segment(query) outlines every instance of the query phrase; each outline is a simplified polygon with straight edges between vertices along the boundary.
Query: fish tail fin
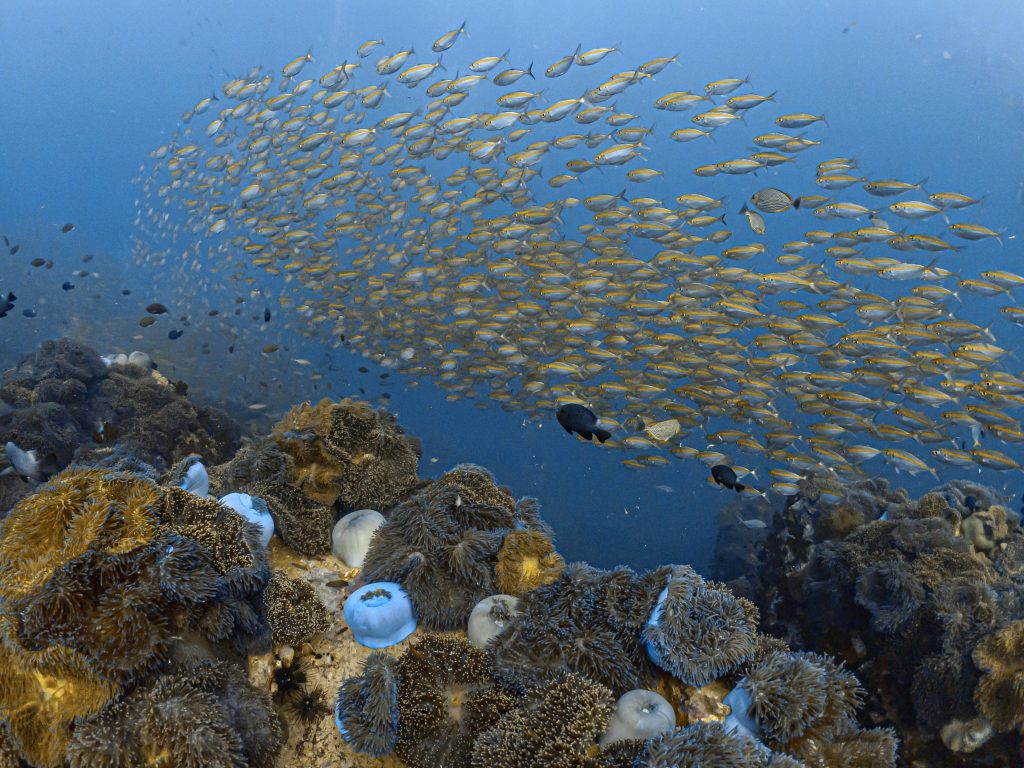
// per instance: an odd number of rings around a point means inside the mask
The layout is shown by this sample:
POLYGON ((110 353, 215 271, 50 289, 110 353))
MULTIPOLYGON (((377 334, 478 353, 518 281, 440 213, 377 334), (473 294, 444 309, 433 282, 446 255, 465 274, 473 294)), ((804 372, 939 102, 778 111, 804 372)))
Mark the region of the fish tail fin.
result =
POLYGON ((469 38, 469 34, 466 30, 465 27, 468 19, 464 19, 462 23, 459 28, 459 33, 469 38))
POLYGON ((600 428, 595 428, 593 431, 594 436, 597 437, 598 441, 603 444, 611 437, 611 433, 607 430, 600 428))
POLYGON ((793 203, 793 207, 794 209, 799 211, 801 206, 802 197, 799 196, 794 199, 793 203))
POLYGON ((828 122, 826 113, 822 113, 821 117, 820 115, 820 120, 828 127, 830 127, 828 122))
POLYGON ((507 48, 503 54, 501 56, 499 60, 506 61, 507 63, 508 59, 508 56, 511 50, 510 48, 507 48))
POLYGON ((443 71, 447 71, 446 67, 444 66, 442 62, 443 54, 439 54, 438 57, 436 64, 436 67, 442 69, 443 71))
POLYGON ((928 192, 924 188, 930 179, 930 177, 926 176, 913 186, 917 189, 926 193, 928 192))
POLYGON ((737 493, 743 492, 742 491, 747 487, 743 484, 739 483, 735 483, 733 486, 737 493))
POLYGON ((774 101, 774 98, 778 91, 776 91, 778 90, 774 91, 766 97, 765 101, 774 101))
POLYGON ((533 73, 532 69, 533 65, 534 62, 531 61, 527 68, 526 73, 527 74, 532 78, 530 79, 536 79, 534 74, 533 73))

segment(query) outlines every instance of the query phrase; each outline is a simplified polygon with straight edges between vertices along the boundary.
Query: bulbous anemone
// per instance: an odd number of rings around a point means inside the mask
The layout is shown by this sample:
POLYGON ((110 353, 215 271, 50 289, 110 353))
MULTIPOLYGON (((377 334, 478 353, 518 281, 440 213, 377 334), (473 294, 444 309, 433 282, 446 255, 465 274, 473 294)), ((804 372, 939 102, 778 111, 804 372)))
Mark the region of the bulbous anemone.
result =
POLYGON ((677 566, 673 570, 653 612, 642 633, 649 654, 654 662, 687 684, 700 687, 733 670, 753 658, 756 648, 757 608, 750 602, 735 596, 725 587, 706 582, 689 566, 677 566))
POLYGON ((365 660, 361 676, 346 679, 340 688, 335 703, 335 721, 342 738, 357 751, 376 757, 388 755, 394 750, 398 737, 398 661, 384 651, 373 651, 365 660))
POLYGON ((486 655, 462 638, 428 635, 408 650, 399 661, 398 711, 399 715, 396 754, 406 764, 414 768, 435 768, 443 765, 468 766, 473 743, 479 734, 495 725, 517 702, 515 696, 496 685, 489 673, 486 655))

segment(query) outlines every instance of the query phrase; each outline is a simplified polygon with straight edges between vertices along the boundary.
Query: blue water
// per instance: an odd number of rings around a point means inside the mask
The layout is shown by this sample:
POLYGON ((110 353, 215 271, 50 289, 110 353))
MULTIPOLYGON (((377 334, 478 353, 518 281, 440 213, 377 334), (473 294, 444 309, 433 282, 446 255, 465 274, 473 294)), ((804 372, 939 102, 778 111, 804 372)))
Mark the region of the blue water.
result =
MULTIPOLYGON (((222 275, 195 275, 205 282, 186 336, 174 343, 157 334, 133 341, 142 306, 181 294, 167 276, 131 266, 137 184, 131 183, 153 148, 168 141, 183 112, 231 77, 240 77, 260 63, 272 71, 311 48, 317 61, 309 77, 355 57, 356 45, 383 36, 387 52, 412 43, 425 53, 434 39, 466 19, 469 35, 444 56, 449 75, 480 56, 510 53, 516 66, 534 61, 536 71, 576 48, 620 43, 624 52, 605 73, 678 52, 682 66, 667 68, 642 95, 648 114, 666 129, 654 139, 665 178, 642 187, 642 194, 715 193, 717 180, 698 185, 692 166, 743 154, 750 131, 724 139, 712 151, 701 142, 673 145, 664 134, 688 119, 649 109, 655 95, 725 77, 750 75, 756 92, 779 90, 777 110, 827 113, 826 144, 797 170, 769 171, 764 180, 781 187, 798 176, 809 193, 809 163, 837 155, 854 155, 867 175, 916 181, 928 175, 934 188, 988 196, 966 219, 1006 231, 1006 246, 980 242, 940 263, 969 277, 984 269, 1021 270, 1019 227, 1024 169, 1024 62, 1018 61, 1024 6, 1006 2, 801 2, 488 3, 188 2, 117 0, 98 3, 9 0, 0 6, 0 71, 4 83, 0 129, 0 232, 23 246, 15 258, 0 250, 0 291, 14 291, 38 316, 0 318, 0 368, 6 368, 43 338, 66 334, 84 337, 100 350, 147 348, 168 374, 183 372, 199 400, 221 403, 263 430, 293 402, 363 392, 372 400, 386 390, 403 426, 424 440, 423 476, 467 460, 487 466, 518 495, 538 496, 566 559, 647 567, 666 562, 689 562, 706 571, 726 491, 709 486, 703 466, 693 461, 636 474, 620 466, 621 455, 570 439, 551 418, 539 422, 468 402, 450 403, 428 380, 411 390, 400 375, 381 385, 375 365, 361 375, 362 359, 294 334, 285 312, 259 335, 244 333, 235 356, 227 356, 231 324, 202 321, 206 308, 242 291, 222 275), (284 363, 292 357, 310 358, 325 374, 317 384, 284 363), (75 278, 76 290, 62 293, 59 284, 84 266, 101 276, 75 278), (281 343, 287 358, 258 355, 261 343, 281 343), (27 266, 35 255, 55 260, 52 271, 27 266), (269 402, 266 417, 252 417, 246 403, 269 402), (67 236, 58 230, 67 221, 77 225, 67 236)), ((997 316, 1006 301, 967 296, 960 317, 992 325, 1002 345, 1019 351, 1009 370, 1020 371, 1021 329, 997 316)), ((576 67, 559 81, 529 83, 566 97, 594 84, 594 74, 576 67)), ((395 86, 381 116, 421 106, 424 92, 395 86)), ((772 227, 772 242, 795 239, 816 220, 793 217, 772 227)), ((1016 496, 1022 485, 1019 472, 984 477, 1016 496)), ((932 479, 903 476, 896 479, 919 493, 932 479)), ((1024 461, 1020 449, 993 446, 1024 461)), ((940 468, 943 478, 965 474, 940 468)), ((270 298, 278 287, 265 279, 270 298)), ((264 305, 245 304, 248 315, 264 305)), ((868 290, 889 290, 867 281, 868 290)))

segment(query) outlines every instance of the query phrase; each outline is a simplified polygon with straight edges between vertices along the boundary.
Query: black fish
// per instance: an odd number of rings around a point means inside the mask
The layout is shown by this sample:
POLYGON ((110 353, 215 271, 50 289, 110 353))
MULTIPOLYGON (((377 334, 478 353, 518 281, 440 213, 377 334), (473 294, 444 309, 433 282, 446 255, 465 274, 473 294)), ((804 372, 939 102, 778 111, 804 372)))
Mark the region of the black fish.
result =
POLYGON ((212 309, 208 311, 208 316, 213 317, 219 315, 219 311, 216 309, 212 309))
POLYGON ((716 484, 740 492, 744 490, 745 486, 739 483, 735 471, 730 467, 726 465, 716 465, 712 467, 712 477, 716 484))
POLYGON ((166 307, 162 304, 158 303, 151 303, 146 307, 146 311, 151 314, 157 315, 158 314, 163 314, 168 311, 166 307))
POLYGON ((46 263, 45 259, 39 257, 35 257, 37 258, 32 259, 30 263, 32 267, 38 268, 38 267, 42 266, 46 263))
POLYGON ((0 298, 0 318, 5 317, 10 310, 14 308, 14 303, 16 300, 16 296, 11 292, 9 292, 6 298, 0 298))
POLYGON ((379 375, 380 380, 381 379, 388 379, 390 374, 388 372, 384 372, 379 375))
POLYGON ((12 256, 17 254, 20 249, 20 245, 15 245, 11 247, 10 248, 9 252, 12 256))
POLYGON ((369 369, 368 368, 364 366, 359 366, 358 371, 362 373, 367 373, 369 369))
POLYGON ((75 285, 69 281, 65 281, 62 285, 62 290, 67 291, 71 290, 75 288, 75 285))
POLYGON ((591 410, 580 404, 574 403, 561 405, 556 414, 557 421, 569 434, 576 433, 590 441, 595 435, 600 443, 604 443, 611 435, 608 431, 600 427, 599 419, 591 410))
POLYGON ((25 309, 22 313, 24 317, 30 318, 34 318, 37 314, 36 310, 32 309, 25 309))
POLYGON ((131 290, 129 289, 122 289, 121 294, 126 296, 131 294, 131 290))
POLYGON ((72 223, 65 223, 61 228, 62 233, 68 233, 73 230, 75 225, 72 223))
POLYGON ((228 348, 228 352, 229 354, 233 354, 234 350, 234 345, 230 345, 228 348))
POLYGON ((264 322, 270 322, 272 316, 269 307, 266 307, 263 316, 264 322))
POLYGON ((177 329, 171 330, 168 334, 168 339, 173 340, 180 338, 183 334, 183 330, 177 329))
POLYGON ((95 255, 91 254, 87 254, 82 257, 82 262, 87 263, 93 259, 95 255))
POLYGON ((968 494, 964 498, 963 504, 972 515, 977 508, 977 498, 973 495, 968 494))

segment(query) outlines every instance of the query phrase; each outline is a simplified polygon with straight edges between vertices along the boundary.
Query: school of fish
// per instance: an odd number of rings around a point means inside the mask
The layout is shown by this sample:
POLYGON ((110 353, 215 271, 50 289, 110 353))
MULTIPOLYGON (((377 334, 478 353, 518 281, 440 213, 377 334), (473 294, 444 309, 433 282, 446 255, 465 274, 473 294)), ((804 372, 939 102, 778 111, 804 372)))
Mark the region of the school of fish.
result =
POLYGON ((730 76, 687 90, 665 91, 658 81, 677 82, 687 71, 677 55, 657 57, 612 73, 623 57, 617 46, 576 49, 543 68, 509 62, 510 51, 455 61, 466 25, 438 37, 429 56, 367 40, 347 60, 313 77, 309 52, 273 73, 256 68, 197 103, 139 173, 136 260, 173 270, 183 282, 208 269, 252 284, 258 269, 276 279, 301 332, 344 344, 416 381, 429 377, 453 399, 474 398, 543 419, 568 402, 595 410, 631 469, 665 465, 673 457, 732 467, 740 480, 755 466, 769 468, 770 488, 740 485, 744 493, 792 495, 806 471, 824 471, 839 483, 862 475, 874 460, 914 475, 944 466, 1019 471, 1024 375, 1012 372, 994 331, 1024 327, 1024 309, 1013 301, 1024 277, 984 265, 1001 232, 956 217, 982 210, 981 199, 929 183, 865 177, 852 156, 809 162, 824 142, 825 115, 773 111, 776 94, 751 92, 750 79, 730 76), (681 168, 679 148, 714 156, 722 133, 754 131, 752 153, 681 168), (780 190, 761 180, 777 165, 806 165, 805 189, 780 190), (1001 301, 1002 321, 990 328, 956 316, 959 309, 987 300, 1001 301), (782 244, 771 241, 772 223, 782 216, 807 219, 804 237, 782 244), (584 68, 591 84, 581 96, 555 99, 557 78, 584 68), (394 113, 388 103, 407 88, 426 95, 419 108, 394 113), (639 186, 654 179, 672 196, 644 197, 639 186), (735 214, 740 232, 726 228, 726 195, 735 214), (648 159, 658 154, 669 160, 661 171, 648 159), (634 114, 617 106, 627 100, 638 105, 634 114))

